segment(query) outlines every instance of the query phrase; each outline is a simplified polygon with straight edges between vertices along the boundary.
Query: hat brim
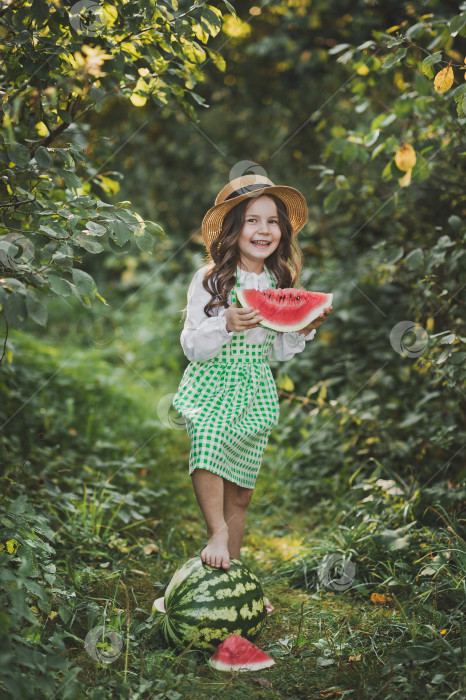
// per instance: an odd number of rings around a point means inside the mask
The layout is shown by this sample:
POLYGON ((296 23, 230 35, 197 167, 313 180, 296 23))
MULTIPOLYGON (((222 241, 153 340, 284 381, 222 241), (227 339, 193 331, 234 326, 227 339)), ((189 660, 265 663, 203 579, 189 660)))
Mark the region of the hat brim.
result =
POLYGON ((220 233, 224 217, 232 208, 245 199, 271 194, 275 194, 281 198, 286 205, 293 230, 293 235, 295 235, 302 229, 308 218, 308 208, 305 198, 300 191, 292 187, 275 185, 277 186, 269 186, 262 189, 240 195, 230 200, 227 200, 210 208, 204 217, 202 224, 202 234, 205 245, 210 251, 210 246, 220 233))

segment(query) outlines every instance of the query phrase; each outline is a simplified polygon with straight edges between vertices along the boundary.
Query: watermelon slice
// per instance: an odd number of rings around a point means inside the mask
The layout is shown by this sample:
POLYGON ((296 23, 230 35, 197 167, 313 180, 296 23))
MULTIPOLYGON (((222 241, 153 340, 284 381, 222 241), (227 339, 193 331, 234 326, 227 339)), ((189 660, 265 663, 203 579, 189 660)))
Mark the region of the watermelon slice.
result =
POLYGON ((236 292, 239 307, 251 307, 258 310, 263 318, 258 325, 282 332, 298 331, 306 327, 322 313, 324 308, 331 306, 334 294, 329 293, 313 292, 297 288, 289 288, 279 289, 269 288, 264 290, 250 289, 239 287, 236 292))
POLYGON ((265 668, 275 664, 275 662, 271 657, 254 645, 248 640, 237 634, 232 634, 220 643, 212 657, 208 660, 208 664, 213 668, 224 671, 240 671, 257 670, 265 668))

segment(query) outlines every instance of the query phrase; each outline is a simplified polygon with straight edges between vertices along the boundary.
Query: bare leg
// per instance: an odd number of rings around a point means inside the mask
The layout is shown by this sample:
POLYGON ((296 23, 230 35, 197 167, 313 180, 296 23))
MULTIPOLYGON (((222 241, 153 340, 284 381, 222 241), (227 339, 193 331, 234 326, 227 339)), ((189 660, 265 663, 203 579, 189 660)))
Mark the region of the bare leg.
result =
MULTIPOLYGON (((246 520, 247 510, 253 494, 253 489, 246 488, 225 479, 224 482, 224 516, 228 526, 229 535, 228 546, 231 558, 239 559, 240 555, 240 551, 246 520)), ((269 600, 265 596, 267 614, 270 614, 274 609, 269 600)))
POLYGON ((229 553, 231 558, 239 559, 240 555, 240 550, 246 521, 247 509, 253 494, 253 489, 245 488, 224 478, 224 494, 223 507, 224 517, 228 525, 228 531, 229 535, 228 544, 229 553))
POLYGON ((201 468, 196 468, 191 475, 193 486, 197 500, 207 525, 208 543, 201 553, 202 561, 212 566, 226 568, 230 568, 230 560, 228 548, 229 529, 225 521, 223 509, 224 487, 223 477, 201 468))

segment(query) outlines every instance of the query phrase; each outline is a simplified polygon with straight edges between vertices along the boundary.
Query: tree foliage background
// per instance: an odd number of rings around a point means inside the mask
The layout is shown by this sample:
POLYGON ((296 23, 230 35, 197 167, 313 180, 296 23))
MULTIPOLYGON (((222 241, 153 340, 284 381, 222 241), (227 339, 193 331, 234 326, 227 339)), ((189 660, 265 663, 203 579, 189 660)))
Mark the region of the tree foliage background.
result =
MULTIPOLYGON (((82 480, 96 488, 96 473, 110 475, 121 460, 145 478, 144 447, 156 436, 150 467, 157 482, 168 461, 184 476, 189 445, 169 420, 166 399, 176 389, 186 362, 179 343, 187 285, 205 256, 200 231, 202 218, 229 177, 260 169, 275 182, 300 188, 309 203, 309 220, 298 236, 304 257, 303 288, 334 292, 333 313, 301 355, 272 366, 281 395, 281 421, 269 445, 267 466, 277 483, 272 507, 299 513, 318 506, 334 515, 342 554, 358 561, 357 597, 381 582, 405 593, 414 589, 423 604, 448 611, 448 624, 458 632, 453 659, 463 653, 466 411, 465 246, 466 4, 433 1, 423 4, 294 0, 265 3, 118 1, 88 13, 79 3, 14 0, 1 6, 0 278, 2 479, 5 485, 0 584, 9 611, 0 614, 7 659, 31 649, 26 673, 45 693, 68 674, 70 690, 75 669, 63 661, 64 640, 85 608, 74 609, 67 594, 62 596, 58 627, 53 629, 53 582, 69 592, 84 574, 56 564, 73 541, 70 496, 82 480), (48 682, 41 676, 37 643, 51 663, 48 682), (446 551, 441 528, 449 526, 457 539, 446 551), (55 499, 56 509, 34 489, 39 481, 55 499), (57 473, 63 468, 72 470, 84 461, 74 477, 57 473), (353 507, 351 499, 368 490, 367 498, 353 507), (39 623, 32 607, 44 614, 45 624, 39 623)), ((117 512, 115 523, 163 509, 163 491, 155 497, 148 485, 138 505, 117 512)), ((441 662, 443 651, 431 639, 447 693, 458 684, 457 666, 441 662)), ((114 498, 140 486, 129 468, 116 478, 114 498)), ((315 562, 311 551, 286 574, 299 583, 315 562)), ((12 666, 2 683, 10 693, 30 692, 12 666)), ((432 660, 423 645, 419 658, 432 660)))

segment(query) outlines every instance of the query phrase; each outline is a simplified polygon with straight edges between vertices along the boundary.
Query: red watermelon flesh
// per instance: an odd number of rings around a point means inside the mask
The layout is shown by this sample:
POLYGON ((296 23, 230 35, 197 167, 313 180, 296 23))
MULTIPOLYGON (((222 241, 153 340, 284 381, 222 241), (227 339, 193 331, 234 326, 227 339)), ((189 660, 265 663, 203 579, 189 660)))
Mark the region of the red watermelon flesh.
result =
POLYGON ((250 289, 239 287, 236 291, 238 305, 242 307, 251 307, 258 310, 262 317, 259 324, 265 327, 282 332, 298 331, 306 327, 322 313, 324 308, 331 306, 333 298, 333 294, 309 291, 297 288, 274 289, 270 288, 264 290, 250 289))
POLYGON ((238 671, 257 670, 265 668, 275 664, 275 661, 268 655, 242 636, 235 634, 230 634, 218 647, 208 662, 211 667, 223 671, 238 671))

